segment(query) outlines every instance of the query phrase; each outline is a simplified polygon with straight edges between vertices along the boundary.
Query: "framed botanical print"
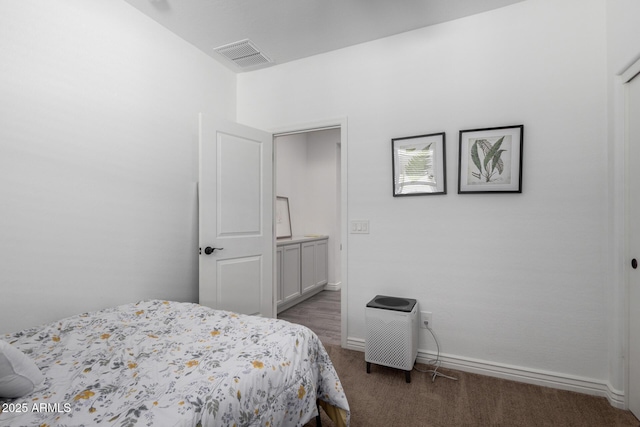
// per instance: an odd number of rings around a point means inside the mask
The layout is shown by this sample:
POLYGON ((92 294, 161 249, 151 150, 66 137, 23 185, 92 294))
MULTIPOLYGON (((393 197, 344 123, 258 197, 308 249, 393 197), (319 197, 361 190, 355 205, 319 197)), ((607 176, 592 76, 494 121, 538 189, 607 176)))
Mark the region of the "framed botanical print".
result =
POLYGON ((404 196, 429 195, 446 194, 446 183, 445 132, 392 139, 392 157, 393 197, 404 196))
POLYGON ((523 125, 466 130, 461 130, 459 144, 458 193, 491 193, 495 192, 510 193, 522 193, 522 171, 523 125))

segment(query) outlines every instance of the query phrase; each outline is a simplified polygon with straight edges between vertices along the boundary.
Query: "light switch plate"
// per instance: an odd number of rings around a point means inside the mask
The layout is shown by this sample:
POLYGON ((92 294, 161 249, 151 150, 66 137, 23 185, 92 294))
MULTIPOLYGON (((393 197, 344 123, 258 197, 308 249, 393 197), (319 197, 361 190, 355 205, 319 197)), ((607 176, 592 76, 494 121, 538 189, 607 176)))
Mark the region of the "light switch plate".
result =
POLYGON ((350 233, 353 234, 369 234, 369 220, 352 220, 350 223, 350 233))

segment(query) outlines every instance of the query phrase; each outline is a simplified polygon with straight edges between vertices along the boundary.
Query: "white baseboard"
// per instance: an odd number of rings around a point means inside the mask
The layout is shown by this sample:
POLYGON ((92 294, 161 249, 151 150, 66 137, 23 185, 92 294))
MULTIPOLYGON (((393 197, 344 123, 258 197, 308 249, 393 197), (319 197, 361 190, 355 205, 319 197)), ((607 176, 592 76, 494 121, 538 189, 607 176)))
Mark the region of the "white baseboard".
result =
MULTIPOLYGON (((441 354, 440 358, 442 367, 525 383, 578 392, 607 398, 612 406, 619 409, 625 409, 625 393, 615 389, 608 383, 593 379, 584 377, 570 376, 557 373, 538 370, 518 366, 514 366, 473 359, 452 355, 441 354)), ((365 352, 365 340, 358 338, 348 337, 346 348, 352 350, 365 352)), ((436 358, 434 353, 419 349, 416 362, 425 363, 436 358)))
POLYGON ((334 283, 328 283, 324 286, 324 290, 333 291, 337 291, 341 290, 341 282, 338 282, 334 283))
POLYGON ((625 393, 622 391, 613 388, 611 384, 607 382, 606 385, 607 389, 607 393, 605 396, 612 406, 616 407, 616 408, 620 409, 629 410, 626 402, 625 393))

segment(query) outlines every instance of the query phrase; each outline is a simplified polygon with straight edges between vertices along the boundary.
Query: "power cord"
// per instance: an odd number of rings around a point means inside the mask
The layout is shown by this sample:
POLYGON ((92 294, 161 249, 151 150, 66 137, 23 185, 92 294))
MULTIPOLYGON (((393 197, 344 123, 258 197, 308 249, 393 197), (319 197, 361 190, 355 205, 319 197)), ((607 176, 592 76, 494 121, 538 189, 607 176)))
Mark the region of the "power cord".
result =
POLYGON ((440 357, 440 348, 438 340, 433 330, 429 326, 425 320, 426 329, 430 332, 436 343, 437 348, 437 352, 436 359, 431 359, 426 361, 426 365, 434 366, 434 368, 429 370, 421 370, 415 367, 415 362, 413 369, 419 372, 432 374, 432 382, 434 382, 436 377, 442 377, 456 381, 457 381, 457 378, 450 376, 444 374, 438 371, 441 364, 440 357))

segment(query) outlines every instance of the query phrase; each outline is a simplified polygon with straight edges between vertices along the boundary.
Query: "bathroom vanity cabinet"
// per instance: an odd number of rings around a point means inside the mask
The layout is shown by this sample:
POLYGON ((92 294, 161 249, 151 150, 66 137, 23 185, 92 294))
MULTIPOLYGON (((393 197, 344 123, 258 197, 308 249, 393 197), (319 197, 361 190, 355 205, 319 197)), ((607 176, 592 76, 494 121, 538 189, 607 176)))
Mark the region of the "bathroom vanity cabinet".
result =
POLYGON ((279 239, 277 243, 276 260, 277 273, 276 282, 278 313, 320 292, 328 282, 328 236, 302 236, 290 238, 279 239))

